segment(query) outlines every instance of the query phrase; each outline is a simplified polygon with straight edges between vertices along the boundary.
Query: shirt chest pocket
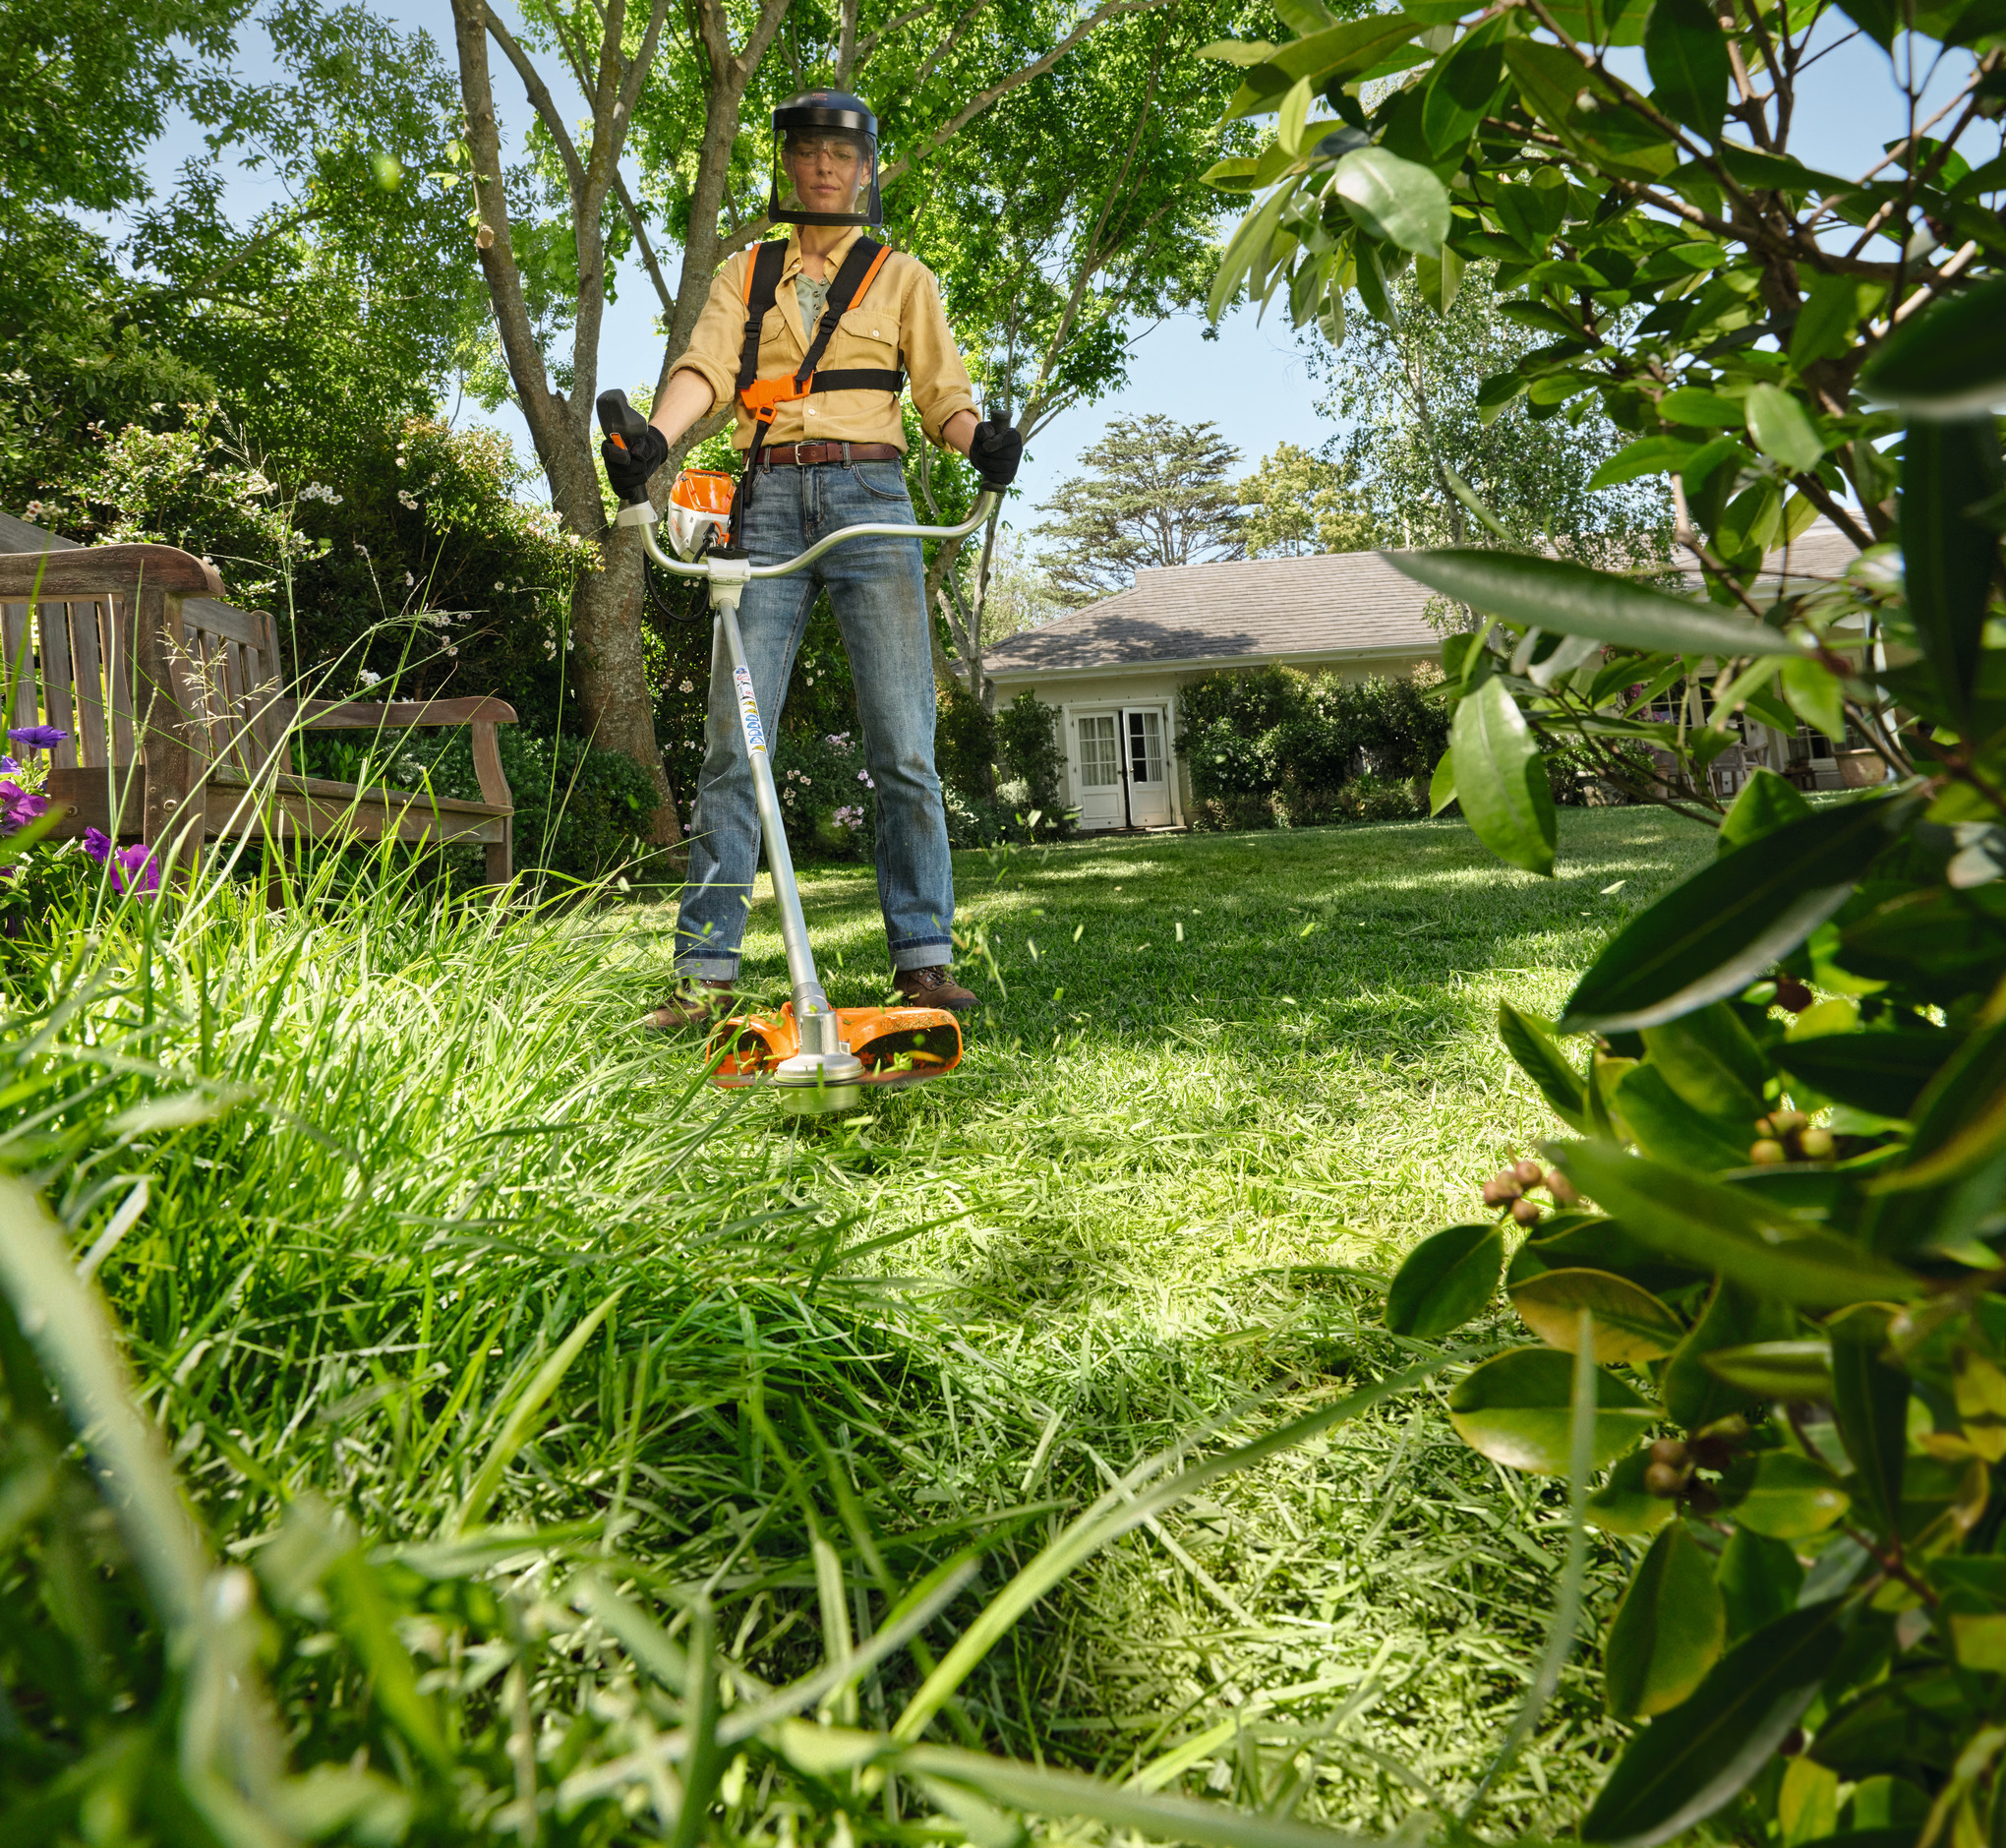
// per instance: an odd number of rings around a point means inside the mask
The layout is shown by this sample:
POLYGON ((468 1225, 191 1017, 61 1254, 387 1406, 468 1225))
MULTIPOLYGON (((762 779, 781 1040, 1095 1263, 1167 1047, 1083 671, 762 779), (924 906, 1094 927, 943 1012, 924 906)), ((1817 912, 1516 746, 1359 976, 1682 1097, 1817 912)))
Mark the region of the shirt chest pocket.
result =
POLYGON ((899 361, 900 328, 896 315, 888 311, 888 305, 875 305, 868 301, 844 313, 823 364, 827 370, 839 367, 896 370, 899 361))

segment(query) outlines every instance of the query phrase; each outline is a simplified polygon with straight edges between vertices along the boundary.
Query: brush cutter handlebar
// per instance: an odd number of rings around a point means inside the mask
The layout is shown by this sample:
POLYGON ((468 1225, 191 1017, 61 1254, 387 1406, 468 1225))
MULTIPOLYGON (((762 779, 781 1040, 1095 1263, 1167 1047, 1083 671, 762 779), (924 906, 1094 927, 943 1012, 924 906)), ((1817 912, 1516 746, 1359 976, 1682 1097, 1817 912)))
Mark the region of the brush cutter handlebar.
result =
MULTIPOLYGON (((728 573, 762 578, 790 575, 807 567, 835 547, 856 538, 881 536, 946 539, 966 536, 985 521, 1000 500, 1002 491, 984 486, 965 520, 955 525, 927 525, 882 522, 857 523, 826 535, 794 559, 778 565, 751 565, 748 571, 728 573)), ((616 524, 638 528, 644 550, 658 567, 686 578, 711 578, 714 553, 693 561, 678 560, 662 548, 654 529, 659 519, 651 503, 645 499, 621 506, 616 524)), ((646 423, 620 391, 609 390, 598 398, 598 415, 608 437, 631 443, 646 423)))

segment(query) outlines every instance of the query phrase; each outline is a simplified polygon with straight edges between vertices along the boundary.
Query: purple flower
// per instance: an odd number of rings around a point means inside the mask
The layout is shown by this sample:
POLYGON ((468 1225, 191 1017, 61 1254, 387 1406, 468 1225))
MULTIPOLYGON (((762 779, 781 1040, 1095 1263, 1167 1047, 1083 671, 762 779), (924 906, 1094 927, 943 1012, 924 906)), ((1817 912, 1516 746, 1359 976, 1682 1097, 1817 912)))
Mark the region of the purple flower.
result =
POLYGON ((150 850, 142 842, 121 850, 115 850, 112 839, 92 826, 86 830, 83 843, 86 854, 99 864, 109 864, 113 888, 122 894, 134 889, 145 894, 158 892, 160 881, 159 868, 153 861, 150 850))
POLYGON ((152 856, 151 851, 145 843, 137 843, 111 856, 113 887, 122 893, 136 891, 142 894, 156 894, 160 885, 160 870, 152 856))
POLYGON ((41 794, 26 791, 11 780, 0 780, 0 835, 12 834, 44 813, 49 805, 49 799, 41 794))
POLYGON ((37 725, 10 730, 7 735, 9 740, 31 751, 49 750, 70 737, 68 730, 45 725, 37 725))
POLYGON ((22 766, 19 761, 10 755, 0 753, 0 773, 11 774, 20 770, 22 766))

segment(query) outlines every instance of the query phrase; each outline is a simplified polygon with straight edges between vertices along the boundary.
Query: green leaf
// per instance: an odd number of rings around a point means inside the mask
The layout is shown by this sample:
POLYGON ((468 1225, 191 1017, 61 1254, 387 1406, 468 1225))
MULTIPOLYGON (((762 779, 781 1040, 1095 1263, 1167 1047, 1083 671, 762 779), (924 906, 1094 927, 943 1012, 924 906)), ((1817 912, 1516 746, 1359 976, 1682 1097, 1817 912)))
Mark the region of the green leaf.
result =
POLYGON ((1653 88, 1652 99, 1664 112, 1714 142, 1719 141, 1727 104, 1731 74, 1728 40, 1719 20, 1705 0, 1653 0, 1643 31, 1644 57, 1653 88))
POLYGON ((1361 240, 1357 245, 1353 283, 1363 304, 1376 321, 1389 328, 1397 326, 1397 317, 1389 301, 1386 276, 1377 244, 1361 240))
POLYGON ((1859 876, 1917 811, 1919 797, 1875 797, 1825 807, 1721 856, 1626 924, 1580 981, 1568 1001, 1561 1032, 1611 1032, 1654 1026, 1739 992, 1789 954, 1845 903, 1859 876))
POLYGON ((1813 471, 1822 457, 1825 445, 1805 408, 1792 395, 1773 384, 1759 383, 1750 387, 1744 404, 1748 433, 1760 451, 1800 474, 1813 471))
POLYGON ((1277 145, 1290 156, 1299 156, 1307 112, 1317 91, 1309 79, 1302 79, 1288 90, 1279 108, 1275 133, 1277 145))
POLYGON ((1845 737, 1844 687, 1842 682, 1814 658, 1793 656, 1782 663, 1779 674, 1784 696, 1794 714, 1830 739, 1839 740, 1845 737))
POLYGON ((1675 1707, 1690 1697, 1722 1652, 1726 1637, 1726 1614, 1710 1556, 1677 1520, 1660 1531, 1637 1568, 1616 1611, 1605 1647, 1605 1703, 1610 1714, 1622 1720, 1653 1715, 1675 1707))
POLYGON ((1755 1632, 1722 1657, 1686 1701, 1654 1719, 1626 1748, 1578 1828, 1583 1840, 1619 1848, 1653 1848, 1720 1809, 1760 1771, 1808 1706, 1836 1659, 1844 1637, 1836 1598, 1793 1612, 1755 1632))
POLYGON ((1419 1339, 1435 1339, 1459 1327, 1484 1310, 1496 1292, 1504 1263, 1504 1241, 1498 1223, 1450 1226, 1426 1238, 1409 1253, 1388 1288, 1385 1323, 1393 1333, 1419 1339))
POLYGON ((1755 1341, 1706 1352, 1700 1357, 1707 1370, 1726 1382, 1759 1398, 1783 1401, 1830 1402, 1833 1391, 1830 1346, 1825 1341, 1780 1339, 1755 1341))
POLYGON ((1503 83, 1505 20, 1499 18, 1485 22, 1466 33, 1437 65, 1425 83, 1422 117, 1423 136, 1432 151, 1448 154, 1464 149, 1503 83))
POLYGON ((1877 1358, 1877 1341, 1835 1339, 1831 1345, 1834 1415, 1841 1439, 1855 1467, 1854 1490, 1878 1531, 1885 1536, 1896 1532, 1907 1451, 1907 1410, 1910 1389, 1908 1376, 1877 1358))
POLYGON ((1789 352, 1792 365, 1799 372, 1821 359, 1833 357, 1851 348, 1858 324, 1880 294, 1877 288, 1870 297, 1858 278, 1846 274, 1814 277, 1792 331, 1789 352))
POLYGON ((1529 1329, 1550 1346, 1570 1353, 1577 1349, 1580 1311, 1587 1310, 1592 1317, 1594 1353, 1599 1364, 1636 1366, 1662 1357, 1676 1347, 1685 1331, 1678 1316, 1659 1298, 1622 1277, 1590 1268, 1546 1270, 1511 1290, 1512 1304, 1529 1329))
POLYGON ((1616 1090, 1617 1108, 1644 1155, 1656 1160, 1702 1172, 1717 1172, 1745 1166, 1753 1135, 1745 1128, 1739 1133, 1697 1109, 1677 1094, 1657 1066, 1642 1063, 1622 1076, 1616 1090))
POLYGON ((1431 779, 1429 795, 1431 817, 1440 815, 1456 799, 1454 758, 1451 746, 1444 750, 1431 779))
POLYGON ((1740 1020, 1726 1003, 1718 1002, 1643 1032, 1647 1059, 1677 1094, 1696 1110, 1730 1125, 1738 1132, 1748 1129, 1762 1110, 1769 1070, 1767 1060, 1740 1020))
POLYGON ((1741 1410, 1767 1396, 1731 1385, 1706 1364, 1706 1357, 1719 1351, 1791 1335, 1795 1320, 1788 1308, 1726 1280, 1718 1279, 1697 1321, 1669 1360, 1661 1380, 1668 1414, 1688 1432, 1741 1410))
POLYGON ((1454 548, 1416 553, 1386 552, 1379 556, 1398 570, 1452 599, 1526 626, 1594 638, 1644 652, 1724 657, 1756 656, 1775 652, 1778 638, 1773 628, 1570 562, 1500 551, 1454 548))
POLYGON ((1590 479, 1589 490, 1595 491, 1624 483, 1644 476, 1679 471, 1695 452, 1697 446, 1685 440, 1663 435, 1644 437, 1630 444, 1604 462, 1590 479))
POLYGON ((1638 1450, 1617 1461, 1605 1485, 1588 1498, 1584 1512, 1587 1522, 1604 1532, 1637 1537, 1654 1532, 1675 1515, 1675 1503, 1669 1498, 1650 1495, 1642 1480, 1651 1461, 1648 1451, 1638 1450))
POLYGON ((1889 1032, 1824 1034, 1786 1042, 1775 1048, 1775 1058, 1787 1073, 1835 1102, 1881 1116, 1900 1119, 1910 1116, 1920 1094, 1957 1048, 1956 1036, 1939 1030, 1907 1029, 1889 1032))
POLYGON ((1716 1566, 1716 1578, 1725 1608, 1730 1639, 1734 1641, 1795 1610, 1804 1574, 1793 1547, 1738 1525, 1729 1537, 1716 1566))
POLYGON ((1421 255, 1439 255, 1450 231, 1449 198, 1445 187, 1430 169, 1392 153, 1382 146, 1355 149, 1338 159, 1330 184, 1352 217, 1373 237, 1421 255))
POLYGON ((1466 817, 1482 844, 1505 863, 1548 877, 1552 872, 1558 824, 1542 757, 1520 711, 1501 680, 1492 679, 1457 704, 1451 730, 1451 745, 1457 767, 1457 794, 1466 817))
POLYGON ((1459 292, 1465 267, 1463 259, 1447 245, 1444 245, 1438 255, 1416 256, 1414 269, 1417 290, 1428 307, 1439 316, 1446 316, 1459 292))
POLYGON ((1911 423, 1905 437, 1901 471, 1900 517, 1909 613, 1921 650, 1948 709, 1962 720, 1969 714, 1976 681, 1983 628, 1999 564, 1999 533, 1966 509, 2000 489, 2001 459, 1995 421, 1989 417, 1963 421, 1911 423))
POLYGON ((1769 1451, 1738 1459, 1723 1480, 1724 1501, 1728 1514, 1740 1526, 1771 1539, 1786 1541, 1809 1538, 1826 1530, 1845 1516, 1852 1500, 1840 1478, 1823 1462, 1788 1451, 1769 1451))
POLYGON ((1223 39, 1210 42, 1198 51, 1198 57, 1225 62, 1244 67, 1266 63, 1273 57, 1278 47, 1268 41, 1246 41, 1223 39))
POLYGON ((1208 300, 1208 315, 1214 324, 1258 258, 1265 258, 1282 209, 1296 190, 1294 182, 1279 185, 1269 196, 1243 218, 1225 252, 1210 287, 1208 300))
POLYGON ((1260 162, 1257 158, 1234 156, 1218 160, 1201 176, 1201 183, 1221 190, 1244 192, 1253 190, 1257 186, 1260 162))
POLYGON ((1914 417, 1959 417, 2006 404, 2006 276, 1999 275, 1916 315, 1893 332, 1859 376, 1860 390, 1877 400, 1895 405, 1914 417))
POLYGON ((1344 23, 1294 41, 1278 50, 1270 60, 1255 67, 1227 106, 1224 119, 1230 120, 1274 108, 1276 99, 1297 82, 1308 77, 1316 89, 1325 90, 1370 69, 1385 52, 1406 42, 1422 26, 1404 13, 1394 12, 1344 23))
POLYGON ((1746 420, 1743 400, 1689 387, 1680 387, 1666 392, 1659 404, 1661 415, 1671 422, 1692 427, 1740 430, 1746 420))
MULTIPOLYGON (((1449 1420, 1467 1445, 1497 1461, 1532 1473, 1564 1474, 1568 1470, 1573 1361, 1568 1355, 1547 1346, 1512 1349, 1479 1365, 1453 1387, 1449 1397, 1449 1420)), ((1657 1411, 1613 1374, 1597 1369, 1592 1466, 1602 1467, 1635 1447, 1657 1417, 1657 1411)))
POLYGON ((1597 1143, 1566 1144, 1553 1153, 1569 1179, 1644 1243, 1701 1269, 1720 1272, 1754 1292, 1812 1307, 1836 1307, 1859 1301, 1909 1300, 1920 1292, 1919 1281, 1843 1238, 1795 1219, 1748 1190, 1728 1186, 1597 1143))
POLYGON ((1891 49, 1895 33, 1906 23, 1897 0, 1841 0, 1840 10, 1885 50, 1891 49))
POLYGON ((1784 777, 1760 765, 1750 773, 1722 823, 1716 842, 1716 857, 1776 831, 1781 826, 1811 814, 1811 805, 1784 777))
POLYGON ((1584 1081, 1555 1045, 1542 1022, 1506 1002, 1500 1002, 1499 1036, 1511 1059, 1532 1080, 1551 1109, 1572 1128, 1582 1131, 1586 1126, 1584 1081))

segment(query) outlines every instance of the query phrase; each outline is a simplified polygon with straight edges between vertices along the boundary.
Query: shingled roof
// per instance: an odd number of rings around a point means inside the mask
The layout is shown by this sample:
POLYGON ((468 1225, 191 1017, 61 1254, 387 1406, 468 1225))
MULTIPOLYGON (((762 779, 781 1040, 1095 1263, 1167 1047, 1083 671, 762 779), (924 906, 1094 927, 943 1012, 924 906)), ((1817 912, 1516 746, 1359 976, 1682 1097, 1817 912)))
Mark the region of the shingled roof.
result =
MULTIPOLYGON (((1038 627, 1009 636, 988 651, 984 669, 991 678, 1009 680, 1125 669, 1432 653, 1443 640, 1423 615, 1432 593, 1368 551, 1166 567, 1139 571, 1132 587, 1038 627)), ((1788 572, 1836 576, 1856 550, 1837 528, 1820 518, 1788 550, 1788 572)), ((1770 569, 1785 567, 1785 554, 1771 554, 1770 569)))

